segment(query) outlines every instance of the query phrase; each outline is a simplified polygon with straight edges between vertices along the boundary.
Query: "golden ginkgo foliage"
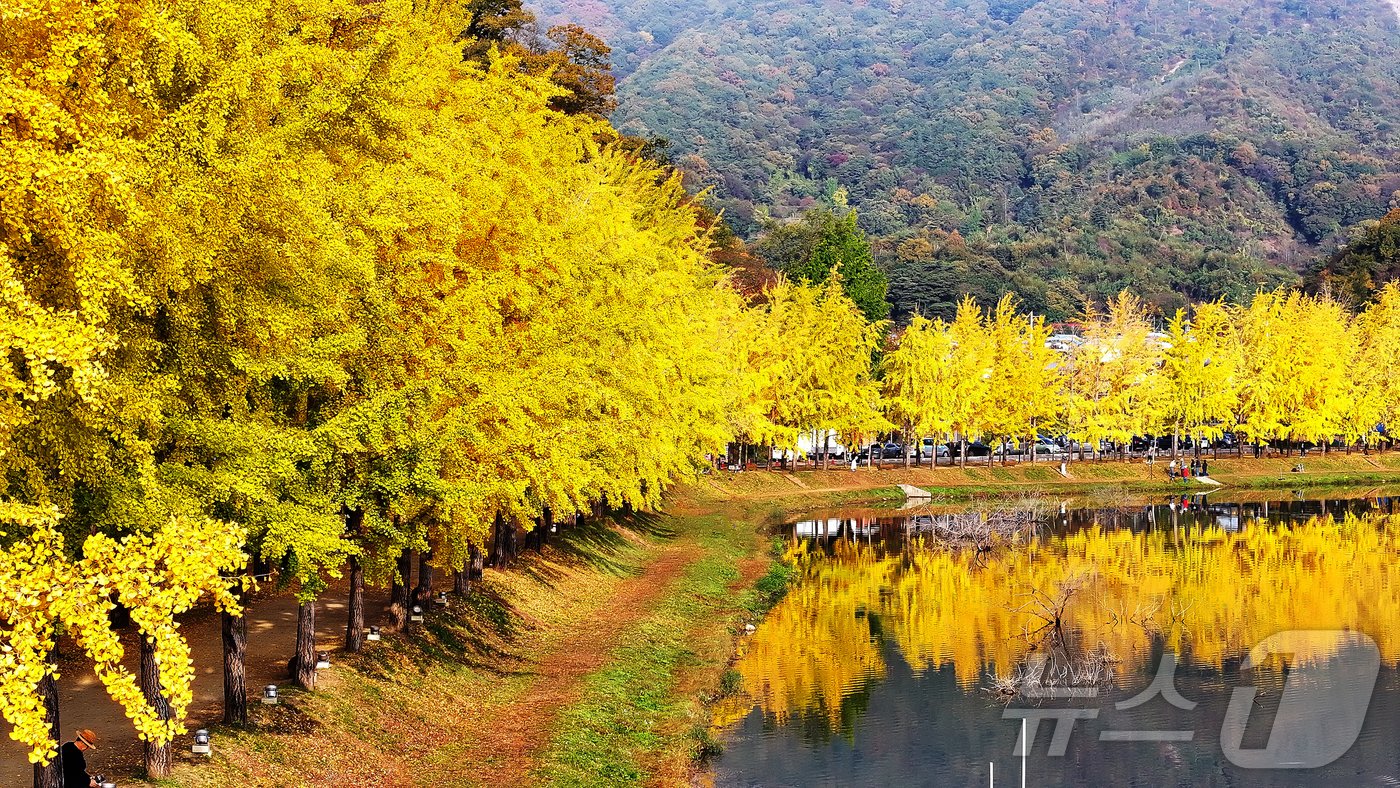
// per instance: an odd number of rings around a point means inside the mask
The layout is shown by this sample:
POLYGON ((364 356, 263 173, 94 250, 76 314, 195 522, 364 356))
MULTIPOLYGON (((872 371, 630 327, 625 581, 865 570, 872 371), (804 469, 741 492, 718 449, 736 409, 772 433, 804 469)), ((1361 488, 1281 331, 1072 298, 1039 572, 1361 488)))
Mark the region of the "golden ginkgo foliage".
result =
POLYGON ((1396 349, 1398 287, 1388 286, 1359 314, 1349 314, 1332 298, 1285 291, 1257 293, 1247 304, 1204 303, 1170 316, 1153 315, 1132 293, 1122 292, 1101 310, 1090 306, 1071 343, 1054 350, 1047 347, 1048 329, 1040 317, 1019 312, 1008 298, 986 312, 970 301, 963 304, 948 327, 916 317, 893 343, 883 363, 884 412, 914 435, 948 431, 957 439, 1031 440, 1036 434, 1065 435, 1087 449, 1121 449, 1140 436, 1193 440, 1197 447, 1231 433, 1258 445, 1286 441, 1369 446, 1392 438, 1386 427, 1400 412, 1400 395, 1385 372, 1396 349))
MULTIPOLYGON (((148 740, 163 745, 178 729, 189 681, 174 617, 202 598, 232 612, 247 550, 290 577, 304 609, 346 561, 373 580, 389 580, 407 549, 430 551, 437 566, 456 570, 495 534, 603 505, 654 508, 669 485, 695 474, 737 434, 784 445, 810 425, 866 434, 881 427, 870 360, 881 336, 836 286, 781 285, 762 305, 747 305, 709 259, 710 241, 678 176, 598 141, 617 138, 599 119, 556 111, 558 86, 502 57, 462 60, 463 7, 343 0, 225 2, 104 0, 94 3, 8 3, 0 13, 7 42, 0 50, 0 332, 11 351, 0 364, 0 463, 5 471, 0 680, 0 710, 41 761, 53 753, 41 683, 55 675, 47 655, 60 631, 83 643, 99 675, 148 740), (153 646, 157 678, 142 688, 121 672, 98 618, 117 601, 153 646)), ((301 616, 302 642, 314 642, 311 616, 301 616)))

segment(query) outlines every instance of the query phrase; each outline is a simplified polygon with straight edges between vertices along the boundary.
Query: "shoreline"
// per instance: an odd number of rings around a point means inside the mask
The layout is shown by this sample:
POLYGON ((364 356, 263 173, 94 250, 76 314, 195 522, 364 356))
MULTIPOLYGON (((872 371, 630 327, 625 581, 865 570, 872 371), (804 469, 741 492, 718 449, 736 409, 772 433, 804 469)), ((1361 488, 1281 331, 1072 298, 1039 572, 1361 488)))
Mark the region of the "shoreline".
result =
POLYGON ((1150 494, 1188 493, 1235 489, 1296 489, 1339 486, 1400 485, 1400 452, 1383 454, 1319 454, 1306 457, 1242 458, 1208 459, 1211 478, 1221 486, 1165 479, 1165 462, 1149 466, 1141 459, 1070 462, 1065 477, 1058 472, 1058 463, 959 466, 862 468, 853 472, 847 469, 717 471, 681 489, 677 496, 708 502, 783 501, 817 495, 830 495, 838 498, 874 494, 883 499, 903 498, 894 486, 907 483, 932 493, 934 503, 951 503, 1030 492, 1088 494, 1096 492, 1121 492, 1150 494), (1303 472, 1292 470, 1301 463, 1303 472))

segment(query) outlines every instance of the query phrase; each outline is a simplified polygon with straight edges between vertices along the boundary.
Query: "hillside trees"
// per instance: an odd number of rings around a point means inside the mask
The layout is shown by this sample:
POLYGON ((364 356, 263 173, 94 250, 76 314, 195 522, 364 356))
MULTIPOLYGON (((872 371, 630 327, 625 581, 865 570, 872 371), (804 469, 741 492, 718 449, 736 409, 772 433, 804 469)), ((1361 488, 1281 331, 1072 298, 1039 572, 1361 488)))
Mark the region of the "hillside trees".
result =
MULTIPOLYGON (((972 3, 934 0, 918 15, 906 4, 814 4, 797 14, 783 3, 722 0, 703 6, 607 0, 587 6, 607 22, 616 60, 626 68, 614 121, 626 132, 673 139, 676 163, 705 188, 743 236, 761 239, 770 221, 792 221, 844 189, 892 282, 891 298, 902 321, 915 312, 950 320, 963 293, 989 304, 1008 291, 1051 320, 1074 319, 1086 298, 1102 304, 1127 287, 1165 316, 1191 303, 1223 298, 1243 304, 1255 290, 1292 286, 1297 271, 1347 238, 1341 229, 1386 213, 1400 183, 1395 157, 1400 86, 1400 44, 1385 0, 1360 0, 1341 6, 1316 0, 1223 0, 1186 6, 1177 0, 1146 0, 1112 14, 1097 4, 972 3), (956 231, 967 244, 962 252, 943 248, 937 240, 956 231), (929 252, 908 257, 907 242, 931 240, 929 252)), ((582 6, 559 0, 539 0, 541 19, 563 20, 582 6)))
POLYGON ((611 50, 604 41, 576 24, 564 24, 550 27, 541 36, 534 14, 523 7, 521 0, 470 0, 463 6, 464 19, 455 19, 456 24, 465 24, 459 38, 465 42, 462 51, 464 59, 485 65, 491 62, 495 53, 509 55, 514 66, 529 74, 548 77, 561 90, 550 99, 551 108, 570 114, 580 114, 602 120, 616 108, 615 86, 610 57, 611 50))
POLYGON ((1310 289, 1326 290, 1352 308, 1360 308, 1377 296, 1380 289, 1387 283, 1400 277, 1400 207, 1396 207, 1379 220, 1365 221, 1352 229, 1352 234, 1345 245, 1316 267, 1308 277, 1310 289))
POLYGON ((886 298, 888 283, 886 276, 874 263, 869 242, 859 225, 855 212, 849 211, 840 216, 820 209, 807 214, 796 226, 776 226, 755 248, 771 265, 795 281, 817 284, 825 283, 839 269, 844 290, 869 321, 884 320, 890 312, 886 298))

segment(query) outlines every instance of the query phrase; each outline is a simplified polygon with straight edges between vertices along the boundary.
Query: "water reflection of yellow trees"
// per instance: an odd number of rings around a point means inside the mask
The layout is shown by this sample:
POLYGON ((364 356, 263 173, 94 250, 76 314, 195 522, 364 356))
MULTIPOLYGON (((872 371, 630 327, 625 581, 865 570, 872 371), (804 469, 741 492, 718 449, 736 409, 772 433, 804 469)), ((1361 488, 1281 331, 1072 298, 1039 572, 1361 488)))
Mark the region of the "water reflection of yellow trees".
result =
POLYGON ((736 667, 744 678, 744 693, 752 699, 736 698, 718 708, 718 722, 727 722, 726 716, 742 717, 756 703, 783 723, 795 711, 823 715, 832 730, 841 728, 843 701, 884 675, 884 661, 880 652, 882 637, 876 615, 880 611, 879 589, 891 581, 895 564, 879 559, 868 546, 838 541, 835 557, 828 559, 807 553, 807 542, 798 541, 786 558, 796 562, 801 572, 782 602, 771 611, 757 632, 745 643, 746 647, 736 667))
MULTIPOLYGON (((793 715, 825 717, 832 730, 843 726, 842 705, 885 675, 884 648, 892 645, 915 672, 951 665, 963 687, 975 687, 987 671, 1011 671, 1031 648, 1044 645, 1044 626, 1059 612, 1066 645, 1076 650, 1103 649, 1118 659, 1118 671, 1142 670, 1155 640, 1204 664, 1220 665, 1269 635, 1288 629, 1353 629, 1373 637, 1389 664, 1400 662, 1400 517, 1349 517, 1340 523, 1324 518, 1294 525, 1251 527, 1235 534, 1215 528, 1149 532, 1091 529, 980 554, 915 546, 893 553, 868 544, 839 542, 827 556, 797 543, 789 555, 799 566, 798 582, 748 641, 736 667, 744 679, 745 694, 717 710, 719 724, 742 717, 755 704, 780 724, 793 715)), ((1330 655, 1334 640, 1322 639, 1315 653, 1294 655, 1304 659, 1330 655)))

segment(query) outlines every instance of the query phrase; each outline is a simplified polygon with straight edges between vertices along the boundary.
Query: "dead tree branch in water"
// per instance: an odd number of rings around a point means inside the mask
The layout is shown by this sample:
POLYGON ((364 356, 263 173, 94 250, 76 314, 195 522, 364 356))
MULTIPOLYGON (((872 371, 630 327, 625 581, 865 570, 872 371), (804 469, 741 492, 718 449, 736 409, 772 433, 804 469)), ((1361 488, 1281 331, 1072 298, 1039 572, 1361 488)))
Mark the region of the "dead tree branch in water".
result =
POLYGON ((953 514, 924 515, 911 519, 911 532, 929 534, 945 545, 958 548, 970 548, 982 553, 998 546, 1027 539, 1036 532, 1040 521, 1034 512, 1026 510, 998 510, 989 512, 977 511, 953 514))

